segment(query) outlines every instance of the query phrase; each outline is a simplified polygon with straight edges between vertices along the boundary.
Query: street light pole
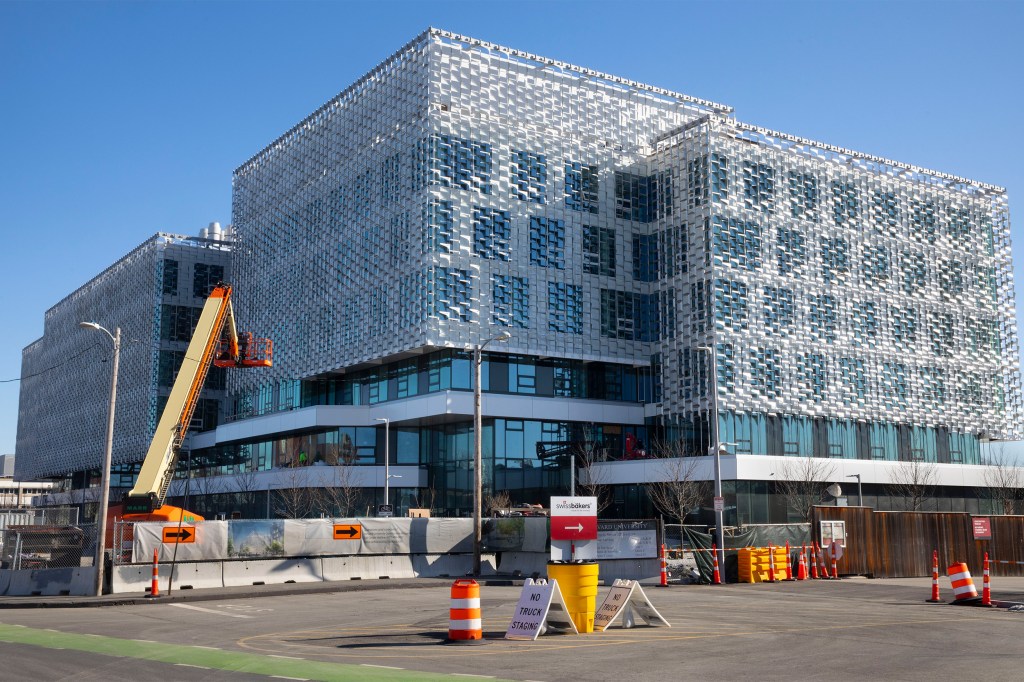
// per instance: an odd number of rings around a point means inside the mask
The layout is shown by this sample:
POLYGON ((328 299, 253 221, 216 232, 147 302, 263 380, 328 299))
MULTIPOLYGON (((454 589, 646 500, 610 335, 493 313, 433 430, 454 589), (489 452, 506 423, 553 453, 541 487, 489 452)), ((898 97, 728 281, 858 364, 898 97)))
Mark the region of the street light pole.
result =
POLYGON ((857 479, 858 483, 858 506, 863 506, 863 498, 861 482, 861 474, 851 474, 846 477, 852 477, 857 479))
POLYGON ((382 422, 384 423, 385 433, 385 442, 384 455, 385 465, 384 498, 384 504, 389 505, 389 481, 390 477, 389 472, 389 418, 384 418, 376 418, 375 421, 382 422))
POLYGON ((112 455, 114 425, 121 339, 121 331, 118 326, 113 334, 103 327, 93 322, 79 322, 80 327, 104 332, 111 339, 113 346, 112 370, 105 452, 101 472, 101 481, 100 500, 97 515, 97 544, 94 561, 96 568, 95 596, 102 596, 104 584, 105 550, 109 501, 110 476, 112 455))
POLYGON ((483 349, 492 341, 506 342, 512 337, 508 332, 502 332, 496 336, 488 339, 475 347, 473 355, 474 375, 474 486, 473 509, 474 531, 473 554, 473 563, 472 572, 474 576, 479 576, 481 572, 482 526, 482 415, 481 411, 482 395, 481 366, 483 349))
POLYGON ((712 431, 712 449, 714 457, 714 495, 716 499, 715 508, 717 551, 719 565, 724 568, 725 564, 724 541, 724 513, 717 501, 722 498, 722 488, 720 452, 722 448, 719 431, 718 420, 719 416, 718 403, 717 354, 714 346, 701 346, 696 349, 707 353, 711 367, 711 385, 712 411, 713 415, 709 414, 709 420, 712 431))

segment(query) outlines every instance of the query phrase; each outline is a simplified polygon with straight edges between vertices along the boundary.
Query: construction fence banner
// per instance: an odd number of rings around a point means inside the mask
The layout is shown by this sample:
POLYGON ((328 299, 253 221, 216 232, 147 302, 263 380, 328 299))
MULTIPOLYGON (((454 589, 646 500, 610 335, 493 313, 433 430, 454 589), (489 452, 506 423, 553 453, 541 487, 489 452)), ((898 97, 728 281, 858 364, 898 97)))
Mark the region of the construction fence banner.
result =
MULTIPOLYGON (((179 561, 273 558, 301 556, 332 556, 398 554, 439 554, 472 552, 473 520, 457 518, 347 518, 343 519, 289 519, 206 521, 192 524, 160 523, 136 523, 132 546, 132 562, 149 561, 155 549, 161 561, 175 559, 179 561)), ((484 523, 484 551, 545 552, 547 545, 547 518, 488 519, 484 523)))
MULTIPOLYGON (((779 524, 775 525, 758 525, 744 526, 725 536, 725 564, 721 569, 723 580, 733 583, 739 579, 739 564, 736 550, 752 547, 766 547, 770 544, 784 547, 787 541, 796 548, 811 541, 811 528, 809 524, 779 524)), ((713 562, 710 550, 714 541, 713 534, 701 532, 690 526, 682 526, 682 532, 686 545, 694 550, 694 556, 703 584, 710 584, 713 572, 713 562)))

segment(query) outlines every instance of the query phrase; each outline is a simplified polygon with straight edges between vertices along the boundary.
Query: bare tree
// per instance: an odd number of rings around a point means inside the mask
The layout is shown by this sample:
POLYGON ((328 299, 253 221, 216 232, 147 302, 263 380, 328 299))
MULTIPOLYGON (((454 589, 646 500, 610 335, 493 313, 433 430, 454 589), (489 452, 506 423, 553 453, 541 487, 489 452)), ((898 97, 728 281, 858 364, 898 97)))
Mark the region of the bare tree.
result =
POLYGON ((708 497, 711 489, 709 481, 696 479, 699 462, 696 458, 682 456, 681 448, 671 445, 657 443, 654 448, 655 456, 666 458, 661 466, 662 481, 648 483, 646 487, 649 498, 657 510, 669 518, 678 520, 683 525, 689 513, 700 506, 708 497))
POLYGON ((495 513, 503 510, 506 511, 511 507, 511 495, 506 489, 499 492, 495 491, 486 495, 484 499, 484 505, 487 511, 493 516, 495 513))
POLYGON ((793 457, 780 466, 775 477, 777 486, 786 501, 788 508, 805 523, 810 523, 812 515, 811 508, 821 501, 829 484, 835 478, 836 466, 831 460, 809 457, 793 457))
POLYGON ((979 496, 989 496, 996 504, 998 509, 1004 514, 1013 514, 1019 501, 1024 499, 1024 468, 1018 467, 1006 451, 1004 446, 1000 446, 995 453, 991 454, 983 475, 983 479, 986 487, 979 491, 979 496))
POLYGON ((890 484, 886 487, 893 500, 894 506, 903 511, 923 511, 932 497, 937 478, 937 471, 935 465, 921 460, 912 460, 901 463, 890 472, 890 484))
POLYGON ((251 510, 255 507, 259 488, 257 472, 249 466, 242 463, 234 476, 234 488, 238 498, 239 506, 244 509, 251 510))
POLYGON ((311 505, 314 512, 329 516, 349 517, 354 513, 361 500, 362 492, 358 475, 353 464, 340 463, 332 468, 330 484, 313 489, 311 505))
POLYGON ((568 456, 575 458, 577 479, 576 487, 577 495, 595 497, 597 502, 598 513, 612 504, 612 492, 608 480, 608 470, 604 467, 598 465, 606 459, 604 447, 591 436, 593 429, 588 427, 585 439, 573 444, 568 456))
POLYGON ((290 469, 288 474, 285 478, 285 485, 279 490, 274 502, 274 511, 278 516, 291 519, 298 519, 307 517, 312 508, 312 498, 306 477, 302 473, 303 469, 290 469))

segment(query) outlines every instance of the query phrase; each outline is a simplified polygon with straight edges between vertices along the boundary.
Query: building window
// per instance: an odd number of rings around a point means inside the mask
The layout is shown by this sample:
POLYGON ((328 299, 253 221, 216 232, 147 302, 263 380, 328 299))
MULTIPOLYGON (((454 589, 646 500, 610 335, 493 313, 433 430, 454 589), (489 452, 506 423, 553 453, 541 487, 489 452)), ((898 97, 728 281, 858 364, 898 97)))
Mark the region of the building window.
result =
POLYGON ((474 253, 482 258, 510 261, 511 220, 508 211, 476 206, 473 209, 474 253))
POLYGON ((955 351, 954 328, 954 318, 951 313, 935 312, 928 312, 928 336, 931 350, 936 356, 951 357, 955 351))
POLYGON ((583 164, 579 162, 566 162, 565 167, 565 204, 568 209, 592 213, 598 213, 599 179, 598 172, 598 167, 594 165, 583 164))
POLYGON ((877 245, 865 247, 863 254, 862 267, 862 274, 869 283, 878 284, 888 281, 890 278, 891 262, 889 251, 885 246, 877 245))
POLYGON ((940 259, 938 271, 940 294, 944 301, 952 301, 959 300, 965 292, 966 286, 966 267, 964 263, 955 259, 940 259))
POLYGON ((709 174, 708 157, 705 153, 687 162, 688 183, 687 188, 688 208, 697 208, 708 203, 709 195, 709 174))
POLYGON ((162 293, 165 295, 171 295, 173 296, 178 294, 178 281, 179 265, 177 260, 169 259, 163 259, 162 264, 162 293))
POLYGON ((223 283, 224 277, 224 268, 220 265, 216 265, 200 263, 196 263, 194 267, 193 290, 193 296, 197 298, 206 298, 218 284, 223 283))
POLYGON ((810 173, 799 173, 790 171, 788 174, 791 212, 791 217, 800 218, 811 221, 817 221, 819 213, 819 193, 817 177, 810 173))
POLYGON ((828 367, 827 358, 824 354, 814 353, 804 353, 798 357, 797 368, 800 384, 799 394, 802 402, 823 402, 827 396, 828 378, 828 367))
POLYGON ((451 201, 445 200, 432 199, 424 209, 424 222, 426 226, 424 251, 428 253, 451 252, 453 243, 455 228, 453 207, 451 201))
POLYGON ((530 255, 531 263, 544 267, 564 269, 565 265, 564 256, 565 235, 564 220, 542 217, 530 216, 530 255))
POLYGON ((910 213, 911 235, 916 241, 934 244, 937 238, 938 216, 938 210, 934 201, 928 200, 915 200, 910 201, 910 213))
POLYGON ((891 232, 892 228, 899 226, 901 215, 899 205, 899 201, 895 193, 890 191, 874 190, 872 197, 871 216, 876 228, 888 228, 886 233, 891 232))
POLYGON ((778 239, 775 250, 778 271, 780 275, 799 274, 807 260, 806 239, 802 233, 796 230, 787 228, 778 228, 778 239))
POLYGON ((926 284, 928 268, 926 259, 923 253, 918 252, 914 253, 908 252, 903 252, 900 257, 901 277, 901 283, 903 292, 910 295, 916 294, 924 288, 926 284))
POLYGON ((546 204, 547 162, 544 154, 520 150, 513 150, 511 154, 511 195, 520 200, 542 204, 546 204))
POLYGON ((387 204, 396 201, 400 196, 402 188, 400 182, 400 164, 401 158, 400 154, 396 153, 385 158, 380 165, 380 190, 382 203, 387 204))
POLYGON ((748 292, 747 285, 741 281, 721 280, 715 280, 716 319, 722 321, 725 325, 741 331, 748 328, 748 292))
POLYGON ((774 208, 775 184, 775 169, 763 163, 744 162, 743 166, 744 204, 747 209, 758 209, 764 212, 772 212, 774 208))
POLYGON ((717 203, 727 200, 730 195, 729 169, 730 165, 729 158, 716 153, 711 154, 710 172, 712 201, 717 203))
POLYGON ((640 303, 638 295, 634 293, 601 288, 601 335, 605 337, 628 340, 634 340, 638 323, 640 303))
POLYGON ((838 324, 838 305, 835 297, 827 294, 809 296, 809 305, 808 316, 811 334, 818 339, 831 342, 836 340, 838 324))
POLYGON ((860 217, 861 210, 859 194, 853 183, 847 182, 833 181, 831 185, 833 198, 833 214, 836 223, 840 225, 850 222, 856 222, 860 217))
POLYGON ((828 284, 845 281, 850 270, 849 244, 846 239, 839 237, 832 238, 824 236, 821 240, 821 272, 823 280, 828 284))
POLYGON ((886 396, 900 405, 903 406, 907 404, 909 393, 908 371, 906 365, 898 362, 890 362, 883 362, 883 383, 886 396))
POLYGON ((782 333, 786 329, 793 326, 795 318, 794 293, 792 289, 766 286, 763 293, 763 307, 765 327, 776 333, 782 333))
POLYGON ((951 206, 947 210, 947 229, 949 237, 956 243, 962 245, 968 244, 970 240, 972 230, 974 226, 970 210, 963 208, 951 206))
POLYGON ((875 347, 877 344, 880 322, 875 303, 871 301, 861 301, 853 304, 852 325, 855 345, 866 347, 875 347))
POLYGON ((434 134, 417 144, 413 170, 414 188, 419 189, 428 185, 437 185, 465 190, 473 190, 490 195, 494 189, 491 181, 492 171, 492 149, 490 144, 444 134, 434 134))
POLYGON ((585 225, 583 225, 583 271, 588 274, 614 277, 616 273, 616 260, 615 229, 585 225))
POLYGON ((469 271, 455 268, 443 267, 438 267, 433 269, 433 276, 430 282, 430 290, 429 295, 431 316, 448 318, 453 320, 470 321, 472 314, 470 309, 471 289, 471 279, 469 271))
POLYGON ((527 278, 494 274, 493 279, 493 311, 492 320, 494 324, 524 328, 529 327, 529 283, 527 278))
POLYGON ((761 228, 755 223, 730 218, 726 219, 720 216, 715 216, 713 220, 714 230, 714 253, 721 257, 723 263, 735 268, 750 270, 755 270, 760 268, 762 264, 762 245, 761 228))
POLYGON ((863 359, 858 358, 844 357, 839 359, 840 377, 845 385, 844 402, 849 405, 854 401, 850 398, 855 398, 857 403, 864 404, 869 392, 869 383, 863 359))
POLYGON ((888 314, 893 341, 896 346, 902 350, 911 350, 917 341, 918 314, 915 308, 903 308, 894 306, 889 308, 888 314))
POLYGON ((563 283, 548 282, 549 330, 559 332, 573 334, 582 334, 582 287, 563 283))
POLYGON ((750 384, 761 397, 774 398, 782 397, 782 361, 780 352, 776 349, 759 347, 749 351, 750 384))
POLYGON ((658 234, 634 234, 632 239, 633 261, 633 278, 638 281, 647 282, 655 281, 659 270, 658 261, 658 234))
POLYGON ((190 342, 202 310, 201 308, 196 307, 169 305, 161 305, 161 340, 190 342))
POLYGON ((649 176, 645 176, 623 172, 615 172, 616 217, 624 220, 645 223, 672 215, 672 178, 669 171, 661 171, 649 176))

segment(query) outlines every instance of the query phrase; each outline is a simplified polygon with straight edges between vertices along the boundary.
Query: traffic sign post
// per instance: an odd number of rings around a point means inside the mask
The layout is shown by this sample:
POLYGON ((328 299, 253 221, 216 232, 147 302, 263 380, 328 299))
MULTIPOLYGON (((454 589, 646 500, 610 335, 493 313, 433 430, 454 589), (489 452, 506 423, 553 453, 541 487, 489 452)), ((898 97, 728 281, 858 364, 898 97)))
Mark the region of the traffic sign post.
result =
POLYGON ((597 497, 551 497, 551 540, 558 541, 597 540, 597 497))
POLYGON ((195 527, 189 526, 169 526, 163 528, 162 535, 162 541, 165 543, 195 543, 195 527))
POLYGON ((361 524, 334 524, 333 529, 333 538, 336 540, 361 540, 361 524))

